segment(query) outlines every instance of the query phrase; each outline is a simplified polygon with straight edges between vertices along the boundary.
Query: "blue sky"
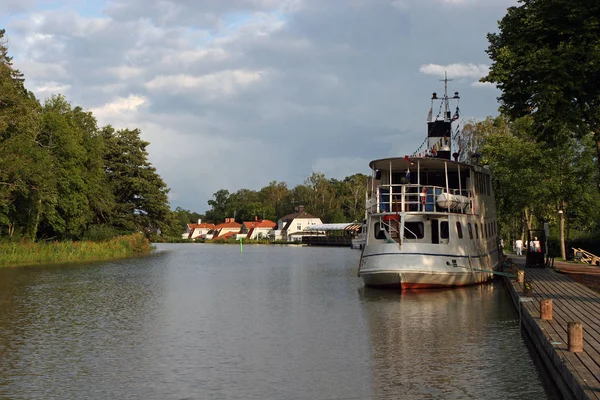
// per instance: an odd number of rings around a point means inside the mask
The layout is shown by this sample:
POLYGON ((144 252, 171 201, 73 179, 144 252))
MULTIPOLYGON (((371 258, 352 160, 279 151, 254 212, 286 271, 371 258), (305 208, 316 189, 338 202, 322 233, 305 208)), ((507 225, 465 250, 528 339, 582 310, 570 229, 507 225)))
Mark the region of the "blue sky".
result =
POLYGON ((15 65, 25 73, 27 87, 41 99, 62 92, 72 103, 94 112, 100 125, 140 128, 144 139, 150 141, 150 158, 171 190, 171 204, 203 213, 208 207, 207 202, 217 190, 259 189, 274 180, 287 182, 291 189, 315 171, 337 179, 359 172, 367 172, 370 159, 411 154, 425 138, 425 121, 429 108, 431 92, 444 90, 439 81, 445 70, 452 79, 448 89, 461 92, 462 118, 480 119, 497 114, 497 89, 477 82, 489 68, 486 33, 497 30, 497 24, 515 0, 133 0, 87 1, 0 0, 4 12, 0 24, 6 31, 15 65))

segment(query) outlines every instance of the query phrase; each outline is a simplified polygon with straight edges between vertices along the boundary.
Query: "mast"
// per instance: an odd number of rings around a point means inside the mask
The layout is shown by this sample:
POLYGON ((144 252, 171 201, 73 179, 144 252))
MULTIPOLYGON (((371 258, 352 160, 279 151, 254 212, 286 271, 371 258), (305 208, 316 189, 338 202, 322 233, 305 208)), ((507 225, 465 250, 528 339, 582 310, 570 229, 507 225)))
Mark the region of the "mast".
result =
MULTIPOLYGON (((444 82, 444 93, 441 99, 437 97, 437 93, 432 93, 432 104, 430 112, 430 117, 432 114, 434 100, 441 100, 440 112, 442 113, 441 119, 439 113, 433 121, 428 117, 428 136, 427 140, 429 153, 434 157, 450 160, 452 152, 451 146, 452 134, 452 123, 454 119, 458 118, 458 107, 454 117, 451 116, 450 105, 450 99, 448 96, 448 82, 453 80, 447 78, 447 72, 445 72, 444 79, 440 80, 444 82)), ((457 91, 451 99, 460 99, 457 91)))

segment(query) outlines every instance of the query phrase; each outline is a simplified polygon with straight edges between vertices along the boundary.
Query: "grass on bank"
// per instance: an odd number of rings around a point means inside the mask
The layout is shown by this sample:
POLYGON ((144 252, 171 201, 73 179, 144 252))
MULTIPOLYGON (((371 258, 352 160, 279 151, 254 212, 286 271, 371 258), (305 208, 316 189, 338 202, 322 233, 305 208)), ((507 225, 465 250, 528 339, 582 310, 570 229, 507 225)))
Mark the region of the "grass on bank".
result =
POLYGON ((108 240, 96 242, 91 241, 39 242, 0 242, 0 267, 11 266, 22 264, 51 263, 81 261, 91 261, 122 258, 149 252, 151 248, 151 243, 142 233, 116 237, 108 240))

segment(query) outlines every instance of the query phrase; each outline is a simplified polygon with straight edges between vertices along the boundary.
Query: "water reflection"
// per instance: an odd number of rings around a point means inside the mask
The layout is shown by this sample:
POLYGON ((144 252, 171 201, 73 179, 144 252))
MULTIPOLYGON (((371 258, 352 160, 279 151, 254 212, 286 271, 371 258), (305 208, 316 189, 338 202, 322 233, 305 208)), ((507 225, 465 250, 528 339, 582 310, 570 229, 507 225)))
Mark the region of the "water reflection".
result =
POLYGON ((405 292, 401 293, 373 288, 362 288, 358 290, 362 303, 362 311, 368 321, 372 368, 371 372, 376 398, 404 398, 411 399, 432 398, 539 399, 548 397, 541 386, 525 387, 515 384, 514 376, 536 376, 537 372, 532 364, 521 362, 526 352, 518 331, 514 313, 507 307, 508 301, 502 287, 494 283, 470 287, 440 290, 405 292))

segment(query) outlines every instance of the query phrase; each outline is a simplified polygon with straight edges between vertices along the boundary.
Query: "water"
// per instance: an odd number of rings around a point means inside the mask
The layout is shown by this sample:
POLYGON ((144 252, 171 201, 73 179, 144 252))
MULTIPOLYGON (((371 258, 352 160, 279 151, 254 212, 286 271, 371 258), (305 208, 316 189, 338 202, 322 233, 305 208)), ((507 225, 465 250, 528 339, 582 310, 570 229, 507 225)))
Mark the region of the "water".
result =
POLYGON ((0 269, 0 399, 314 399, 416 399, 427 398, 460 399, 542 399, 550 397, 518 331, 518 317, 500 283, 452 290, 400 293, 364 288, 356 274, 359 252, 346 248, 319 248, 264 246, 245 246, 242 254, 235 245, 159 245, 160 254, 151 257, 88 265, 43 266, 0 269))

